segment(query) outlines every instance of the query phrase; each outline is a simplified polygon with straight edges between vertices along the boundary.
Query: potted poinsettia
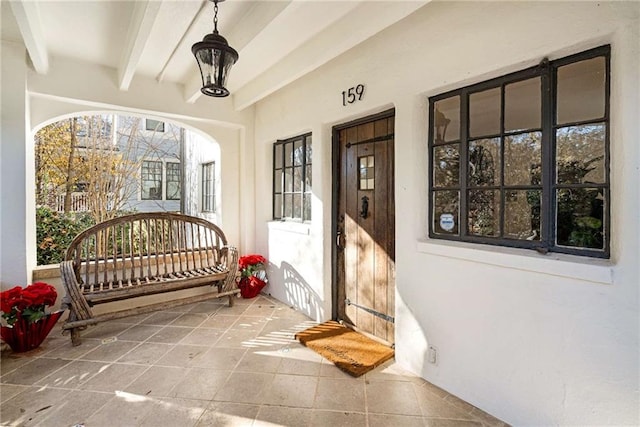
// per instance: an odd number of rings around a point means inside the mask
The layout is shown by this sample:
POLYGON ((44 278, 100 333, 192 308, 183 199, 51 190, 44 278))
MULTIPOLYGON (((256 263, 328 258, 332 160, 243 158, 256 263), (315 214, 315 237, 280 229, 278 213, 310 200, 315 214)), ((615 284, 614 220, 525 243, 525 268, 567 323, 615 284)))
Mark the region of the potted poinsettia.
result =
POLYGON ((266 271, 264 267, 266 263, 266 259, 262 256, 257 254, 253 254, 240 257, 239 262, 239 268, 241 275, 238 285, 240 289, 243 298, 252 298, 258 295, 267 283, 266 271))
POLYGON ((54 305, 57 298, 56 288, 44 282, 36 282, 24 288, 17 286, 0 293, 0 308, 5 324, 0 327, 0 337, 16 352, 24 352, 38 347, 45 339, 62 314, 63 310, 51 313, 46 313, 46 307, 54 305))

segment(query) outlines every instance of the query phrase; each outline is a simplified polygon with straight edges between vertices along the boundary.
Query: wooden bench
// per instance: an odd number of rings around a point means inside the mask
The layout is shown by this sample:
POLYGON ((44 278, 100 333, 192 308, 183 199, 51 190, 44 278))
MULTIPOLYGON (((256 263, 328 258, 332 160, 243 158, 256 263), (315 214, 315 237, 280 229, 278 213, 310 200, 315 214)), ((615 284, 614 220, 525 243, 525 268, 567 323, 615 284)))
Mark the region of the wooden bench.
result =
POLYGON ((227 246, 227 240, 221 229, 213 223, 200 218, 175 213, 157 212, 129 215, 105 221, 86 230, 75 237, 67 251, 65 259, 60 265, 62 280, 66 293, 62 301, 63 308, 70 308, 70 314, 63 326, 63 330, 71 330, 72 345, 80 345, 80 330, 97 323, 201 301, 228 296, 230 307, 239 291, 236 282, 236 274, 238 266, 238 254, 235 248, 227 246), (91 307, 99 304, 198 287, 211 286, 211 291, 197 295, 172 299, 127 309, 122 309, 94 315, 91 307))

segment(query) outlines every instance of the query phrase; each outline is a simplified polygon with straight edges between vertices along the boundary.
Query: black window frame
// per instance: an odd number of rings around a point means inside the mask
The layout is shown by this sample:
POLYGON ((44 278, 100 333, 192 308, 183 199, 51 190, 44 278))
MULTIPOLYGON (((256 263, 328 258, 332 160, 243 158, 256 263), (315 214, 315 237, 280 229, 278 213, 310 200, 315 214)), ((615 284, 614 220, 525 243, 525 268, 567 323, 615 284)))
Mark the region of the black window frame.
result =
POLYGON ((489 80, 429 97, 428 162, 428 221, 429 238, 532 249, 542 253, 552 252, 598 258, 610 258, 611 235, 610 152, 610 114, 611 50, 610 45, 605 45, 552 61, 543 60, 539 65, 489 80), (504 101, 506 85, 540 76, 541 82, 541 135, 541 198, 540 207, 541 237, 539 241, 518 240, 504 237, 504 229, 505 183, 502 179, 498 186, 501 190, 500 215, 498 219, 501 233, 500 237, 488 237, 468 234, 469 203, 466 196, 471 186, 468 181, 467 170, 469 156, 468 143, 479 138, 469 136, 469 98, 471 94, 494 88, 500 88, 501 103, 500 124, 501 152, 504 152, 504 138, 510 134, 504 130, 504 101), (451 191, 459 191, 458 202, 458 234, 436 234, 434 220, 435 208, 434 189, 447 191, 448 187, 434 187, 434 147, 455 143, 449 140, 437 145, 434 140, 435 102, 459 95, 460 134, 457 140, 459 153, 459 174, 457 186, 451 186, 451 191), (602 56, 605 64, 604 103, 604 116, 572 123, 557 124, 556 106, 557 102, 557 71, 559 67, 602 56), (600 124, 604 124, 604 183, 592 184, 556 184, 556 129, 573 126, 600 124), (582 188, 600 189, 604 195, 602 229, 603 249, 596 249, 556 244, 558 224, 557 220, 556 189, 582 188))
POLYGON ((164 188, 164 192, 165 200, 180 200, 181 198, 182 175, 181 166, 181 162, 168 161, 164 162, 165 173, 164 188), (177 197, 170 197, 169 192, 169 187, 170 183, 174 183, 177 182, 177 197), (176 177, 172 173, 170 176, 170 169, 174 169, 172 168, 177 167, 172 171, 177 173, 177 180, 169 179, 176 177))
POLYGON ((312 133, 306 133, 288 139, 276 141, 273 145, 273 171, 272 216, 273 220, 300 222, 311 222, 312 215, 311 211, 312 189, 311 171, 312 167, 312 133), (296 191, 294 180, 295 175, 294 170, 297 166, 301 168, 301 180, 299 184, 300 188, 296 191), (296 143, 301 143, 302 159, 297 164, 294 154, 296 143), (300 197, 300 215, 296 215, 294 199, 300 197), (292 182, 290 192, 286 187, 287 181, 285 177, 289 170, 292 182), (287 159, 286 153, 289 146, 291 147, 291 157, 287 159), (291 211, 291 215, 286 214, 291 211))
POLYGON ((159 201, 163 200, 164 174, 163 175, 164 166, 162 160, 143 160, 141 164, 141 190, 140 194, 141 200, 146 200, 159 201), (158 168, 159 163, 159 168, 160 188, 155 187, 157 196, 155 198, 149 191, 149 195, 145 197, 145 187, 144 182, 158 182, 153 179, 157 176, 158 168), (150 169, 151 164, 153 164, 153 170, 150 169))
POLYGON ((215 162, 202 163, 202 192, 201 196, 202 204, 202 212, 216 213, 215 190, 215 162))

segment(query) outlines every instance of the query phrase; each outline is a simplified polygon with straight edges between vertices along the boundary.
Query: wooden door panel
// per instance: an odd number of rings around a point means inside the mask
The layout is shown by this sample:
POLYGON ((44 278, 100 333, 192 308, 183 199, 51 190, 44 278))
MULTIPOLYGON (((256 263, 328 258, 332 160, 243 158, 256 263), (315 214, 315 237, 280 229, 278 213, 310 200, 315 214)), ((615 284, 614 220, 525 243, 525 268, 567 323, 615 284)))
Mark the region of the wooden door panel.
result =
POLYGON ((339 145, 339 182, 338 187, 336 229, 343 236, 336 256, 337 280, 337 315, 361 330, 393 343, 394 335, 393 323, 382 317, 387 316, 394 317, 395 275, 394 254, 395 245, 393 179, 393 117, 384 117, 341 129, 337 132, 336 141, 339 145), (367 159, 371 181, 366 181, 364 186, 360 185, 361 159, 367 159), (362 215, 364 196, 368 203, 368 215, 362 215), (345 298, 358 305, 344 305, 345 298), (372 314, 372 310, 383 315, 372 314))

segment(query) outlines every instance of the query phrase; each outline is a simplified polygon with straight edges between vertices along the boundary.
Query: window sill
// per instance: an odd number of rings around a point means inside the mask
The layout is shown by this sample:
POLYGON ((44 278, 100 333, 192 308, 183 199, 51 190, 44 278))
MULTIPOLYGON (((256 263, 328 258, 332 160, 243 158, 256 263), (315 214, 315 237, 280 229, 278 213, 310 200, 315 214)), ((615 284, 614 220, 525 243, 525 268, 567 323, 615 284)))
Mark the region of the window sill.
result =
POLYGON ((609 260, 573 256, 564 254, 550 253, 543 255, 531 250, 455 242, 441 240, 417 241, 417 252, 449 258, 491 265, 506 268, 555 276, 595 283, 608 285, 613 284, 613 263, 609 260))
POLYGON ((270 231, 281 231, 298 234, 305 235, 310 235, 310 228, 311 228, 309 223, 302 223, 287 221, 268 221, 268 227, 270 231))

